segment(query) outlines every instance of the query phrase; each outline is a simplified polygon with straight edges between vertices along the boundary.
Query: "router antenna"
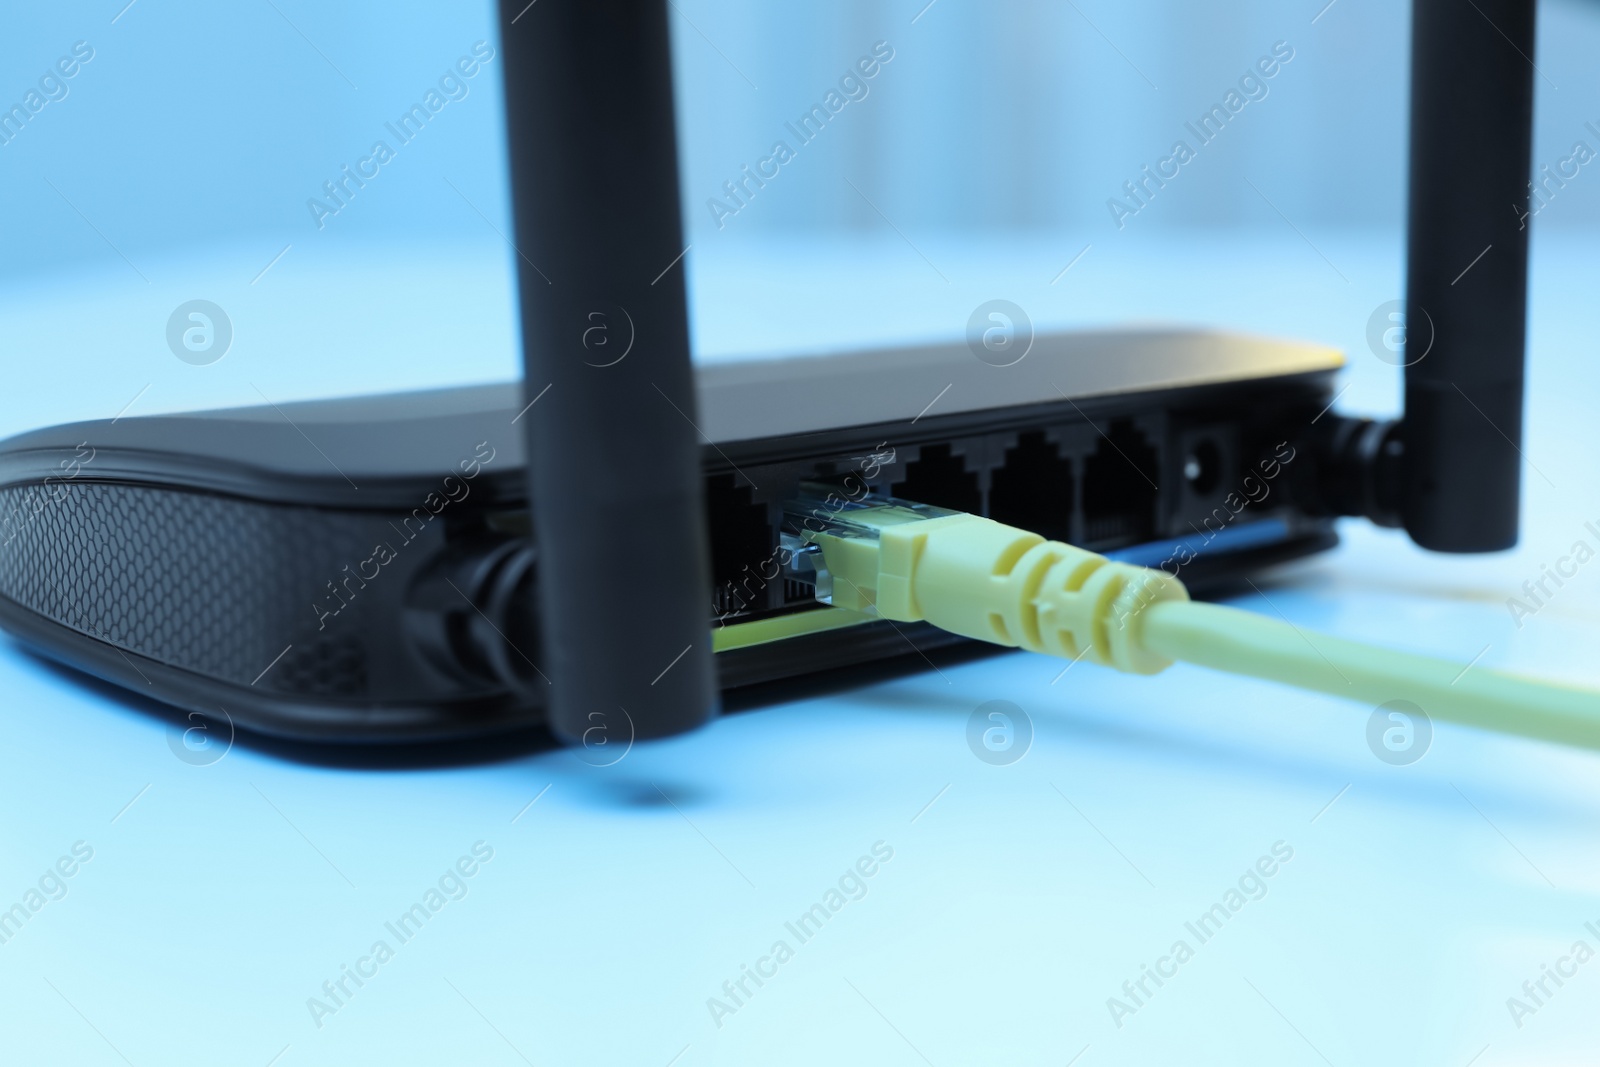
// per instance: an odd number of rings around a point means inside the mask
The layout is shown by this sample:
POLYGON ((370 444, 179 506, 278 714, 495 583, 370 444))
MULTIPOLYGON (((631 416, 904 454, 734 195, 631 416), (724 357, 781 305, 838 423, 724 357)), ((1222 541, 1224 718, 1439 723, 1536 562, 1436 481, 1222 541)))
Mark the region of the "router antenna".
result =
POLYGON ((1481 552, 1509 548, 1517 542, 1523 404, 1535 20, 1535 0, 1413 0, 1405 397, 1400 512, 1405 529, 1421 547, 1444 552, 1481 552))
POLYGON ((690 359, 670 44, 665 0, 501 0, 499 11, 527 402, 547 395, 523 413, 534 539, 537 551, 542 670, 550 680, 547 720, 555 733, 569 740, 624 742, 690 730, 714 715, 717 697, 708 626, 710 584, 694 382, 690 359))

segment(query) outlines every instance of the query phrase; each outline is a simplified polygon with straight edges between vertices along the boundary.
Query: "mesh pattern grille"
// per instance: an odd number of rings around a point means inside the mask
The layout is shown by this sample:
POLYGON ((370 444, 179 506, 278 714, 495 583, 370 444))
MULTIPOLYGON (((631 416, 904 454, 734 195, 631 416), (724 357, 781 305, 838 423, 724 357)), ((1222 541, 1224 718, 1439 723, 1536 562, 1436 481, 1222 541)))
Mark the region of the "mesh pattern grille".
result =
POLYGON ((312 603, 343 568, 372 550, 374 518, 140 486, 63 482, 49 489, 17 485, 0 490, 0 594, 60 624, 169 665, 248 685, 292 643, 293 647, 258 684, 285 692, 354 696, 367 691, 367 663, 357 626, 319 633, 312 603))

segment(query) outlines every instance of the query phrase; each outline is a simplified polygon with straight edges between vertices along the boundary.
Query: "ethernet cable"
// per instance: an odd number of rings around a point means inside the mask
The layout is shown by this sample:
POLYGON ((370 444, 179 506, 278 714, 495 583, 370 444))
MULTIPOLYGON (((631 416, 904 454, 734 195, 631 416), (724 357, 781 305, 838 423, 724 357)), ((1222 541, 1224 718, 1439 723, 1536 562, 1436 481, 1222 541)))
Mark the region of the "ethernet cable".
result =
POLYGON ((1191 601, 1181 581, 1164 571, 1127 564, 985 518, 887 497, 848 498, 824 486, 806 486, 800 498, 786 505, 782 555, 788 575, 815 583, 817 600, 860 617, 928 623, 958 635, 1073 660, 1083 659, 1133 674, 1153 675, 1180 661, 1378 705, 1397 700, 1411 701, 1436 719, 1566 744, 1600 748, 1600 693, 1389 649, 1302 630, 1287 622, 1228 607, 1191 601))

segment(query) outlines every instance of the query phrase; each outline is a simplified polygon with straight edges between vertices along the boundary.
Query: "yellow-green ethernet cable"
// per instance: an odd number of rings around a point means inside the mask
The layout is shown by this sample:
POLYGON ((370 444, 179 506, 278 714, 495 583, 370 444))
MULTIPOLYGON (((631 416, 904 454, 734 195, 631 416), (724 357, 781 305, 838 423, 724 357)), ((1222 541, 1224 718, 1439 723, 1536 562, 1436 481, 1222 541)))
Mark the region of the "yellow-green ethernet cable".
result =
POLYGON ((1312 633, 1282 621, 1227 607, 1191 601, 1181 581, 1162 571, 1126 564, 981 517, 888 498, 848 499, 809 487, 805 497, 786 506, 785 543, 792 573, 816 582, 818 599, 835 607, 901 622, 923 621, 963 636, 1074 660, 1085 659, 1130 673, 1156 674, 1178 660, 1377 705, 1398 699, 1413 702, 1434 718, 1571 745, 1600 748, 1600 693, 1312 633))

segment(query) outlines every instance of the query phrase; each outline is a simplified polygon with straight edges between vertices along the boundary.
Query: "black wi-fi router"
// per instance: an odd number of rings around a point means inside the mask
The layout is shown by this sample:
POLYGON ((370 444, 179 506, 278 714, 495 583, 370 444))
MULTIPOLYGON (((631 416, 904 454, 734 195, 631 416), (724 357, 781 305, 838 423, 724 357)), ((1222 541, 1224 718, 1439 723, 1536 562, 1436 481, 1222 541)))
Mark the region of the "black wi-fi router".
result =
MULTIPOLYGON (((163 700, 273 734, 357 740, 454 736, 539 723, 552 680, 536 622, 536 589, 554 565, 531 539, 522 422, 547 416, 560 400, 554 389, 529 409, 516 383, 76 424, 31 432, 4 444, 0 461, 0 623, 49 655, 163 700)), ((1174 539, 1201 549, 1185 579, 1228 576, 1333 544, 1332 521, 1293 503, 1288 487, 1308 425, 1330 401, 1335 351, 1229 335, 1174 332, 1044 336, 1015 367, 980 364, 965 345, 713 365, 700 370, 697 420, 713 443, 700 450, 712 571, 695 604, 701 632, 735 634, 748 623, 827 610, 772 565, 783 505, 802 481, 858 473, 868 485, 931 503, 980 512, 1154 566, 1174 539), (943 414, 918 410, 947 384, 943 414)), ((880 623, 788 635, 716 654, 721 685, 741 686, 926 650, 959 640, 929 627, 880 623)), ((650 625, 656 605, 647 590, 612 590, 599 578, 587 584, 618 625, 609 647, 620 660, 630 656, 629 629, 650 625)), ((643 502, 628 516, 649 567, 678 565, 654 546, 652 508, 643 502)), ((599 536, 580 505, 568 517, 576 532, 599 536)))
POLYGON ((1330 412, 1338 353, 1314 346, 1192 330, 1040 335, 1018 358, 988 359, 965 343, 690 367, 682 269, 682 242, 665 3, 655 0, 502 5, 501 25, 518 257, 540 268, 520 271, 525 382, 70 425, 30 432, 0 445, 0 624, 45 655, 171 704, 277 737, 346 742, 431 741, 545 725, 567 740, 622 721, 640 738, 687 730, 716 712, 717 692, 929 652, 964 640, 924 625, 841 618, 794 575, 773 567, 782 507, 802 483, 854 477, 877 491, 995 518, 1128 561, 1158 566, 1188 547, 1183 578, 1194 589, 1331 546, 1339 514, 1404 526, 1422 546, 1445 551, 1499 550, 1516 542, 1527 243, 1508 205, 1526 196, 1532 104, 1532 4, 1482 0, 1488 15, 1450 0, 1415 0, 1408 291, 1413 326, 1403 422, 1375 422, 1330 412), (590 344, 597 320, 608 324, 604 352, 590 344))

